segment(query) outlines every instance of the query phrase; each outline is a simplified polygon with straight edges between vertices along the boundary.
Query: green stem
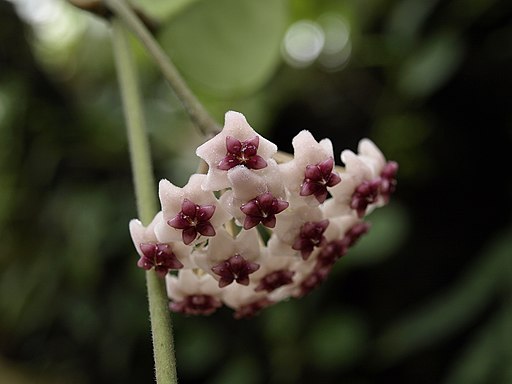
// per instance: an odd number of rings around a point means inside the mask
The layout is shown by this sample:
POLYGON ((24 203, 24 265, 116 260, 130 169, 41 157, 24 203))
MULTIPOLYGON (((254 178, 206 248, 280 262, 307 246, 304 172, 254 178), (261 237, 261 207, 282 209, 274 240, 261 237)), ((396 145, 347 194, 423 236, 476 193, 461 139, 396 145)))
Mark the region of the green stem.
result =
MULTIPOLYGON (((152 220, 157 211, 156 194, 149 145, 145 129, 142 105, 138 85, 137 74, 126 32, 121 22, 114 17, 112 21, 112 41, 119 83, 125 115, 137 204, 139 217, 145 226, 152 220)), ((146 271, 146 276, 154 355, 156 376, 156 383, 161 384, 176 384, 177 380, 171 319, 163 280, 158 277, 154 271, 146 271)))
POLYGON ((206 137, 217 133, 221 130, 219 126, 193 94, 186 83, 182 78, 173 63, 132 9, 128 6, 124 0, 103 0, 110 10, 125 23, 125 24, 137 37, 145 47, 160 69, 163 75, 169 83, 184 107, 193 122, 206 137))

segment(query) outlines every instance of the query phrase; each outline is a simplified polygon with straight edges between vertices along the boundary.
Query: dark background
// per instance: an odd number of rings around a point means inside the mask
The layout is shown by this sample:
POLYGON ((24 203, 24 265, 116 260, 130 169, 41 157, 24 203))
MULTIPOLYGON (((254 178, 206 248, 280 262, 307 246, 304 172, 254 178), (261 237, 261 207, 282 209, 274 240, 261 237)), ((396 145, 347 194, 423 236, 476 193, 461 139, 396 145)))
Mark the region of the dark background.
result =
MULTIPOLYGON (((180 383, 392 383, 503 384, 512 383, 512 253, 510 151, 512 140, 512 11, 508 1, 413 1, 290 1, 275 9, 266 1, 246 14, 247 29, 262 19, 276 24, 276 42, 253 33, 254 41, 243 41, 240 50, 273 52, 275 61, 257 78, 243 72, 245 59, 232 47, 229 60, 251 82, 241 87, 222 63, 227 56, 219 51, 196 53, 208 59, 190 62, 191 39, 205 28, 221 46, 229 46, 239 30, 217 34, 215 14, 202 20, 203 1, 198 0, 157 23, 157 33, 202 101, 221 123, 224 111, 232 108, 245 114, 253 127, 286 151, 291 151, 291 137, 308 128, 316 138, 331 137, 336 153, 355 148, 360 137, 371 137, 389 158, 400 162, 399 183, 391 204, 369 216, 373 231, 339 263, 326 283, 305 298, 278 304, 250 320, 234 320, 227 309, 205 318, 173 315, 180 383), (326 15, 342 18, 350 27, 350 59, 336 67, 325 65, 321 57, 299 65, 279 53, 283 34, 296 20, 322 23, 326 15), (194 66, 207 68, 215 77, 210 85, 194 74, 194 66), (180 32, 178 44, 168 37, 169 31, 180 32), (225 77, 221 88, 214 82, 225 77)), ((61 17, 44 24, 1 0, 0 11, 0 383, 152 383, 152 357, 143 273, 138 269, 126 223, 136 215, 122 114, 106 23, 60 1, 61 17), (68 17, 75 34, 54 38, 43 31, 68 17)), ((139 44, 134 42, 152 145, 156 177, 183 184, 198 165, 193 150, 202 140, 139 44)), ((246 11, 244 1, 215 0, 224 17, 246 11)))

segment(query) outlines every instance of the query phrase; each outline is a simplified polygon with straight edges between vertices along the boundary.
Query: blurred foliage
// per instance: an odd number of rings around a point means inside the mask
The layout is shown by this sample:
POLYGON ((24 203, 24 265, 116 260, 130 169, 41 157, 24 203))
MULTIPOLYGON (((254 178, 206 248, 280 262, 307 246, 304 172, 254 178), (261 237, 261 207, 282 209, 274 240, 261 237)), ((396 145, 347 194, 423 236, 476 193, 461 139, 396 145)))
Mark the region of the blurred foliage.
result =
MULTIPOLYGON (((512 248, 511 181, 506 168, 512 137, 512 41, 511 10, 507 0, 353 0, 331 1, 138 0, 133 2, 154 21, 158 38, 207 108, 220 122, 227 108, 242 111, 254 127, 289 152, 291 137, 307 128, 318 138, 331 137, 336 153, 346 148, 354 149, 360 137, 371 137, 390 159, 400 162, 399 188, 391 205, 371 215, 372 231, 337 265, 329 280, 310 296, 277 305, 251 320, 236 321, 224 310, 208 318, 174 317, 179 376, 182 383, 387 383, 506 384, 512 382, 512 248)), ((129 162, 107 23, 72 7, 63 0, 0 0, 0 383, 151 383, 153 373, 144 277, 137 267, 126 224, 135 214, 129 162)), ((202 140, 141 46, 134 41, 157 176, 183 185, 198 165, 194 150, 202 140)))
POLYGON ((287 9, 283 0, 263 0, 256 2, 249 0, 218 0, 213 2, 204 1, 195 3, 172 22, 165 25, 160 35, 163 48, 172 55, 172 59, 181 70, 190 85, 207 89, 216 95, 223 94, 231 95, 250 92, 257 88, 271 76, 279 62, 280 54, 280 45, 287 17, 287 9))

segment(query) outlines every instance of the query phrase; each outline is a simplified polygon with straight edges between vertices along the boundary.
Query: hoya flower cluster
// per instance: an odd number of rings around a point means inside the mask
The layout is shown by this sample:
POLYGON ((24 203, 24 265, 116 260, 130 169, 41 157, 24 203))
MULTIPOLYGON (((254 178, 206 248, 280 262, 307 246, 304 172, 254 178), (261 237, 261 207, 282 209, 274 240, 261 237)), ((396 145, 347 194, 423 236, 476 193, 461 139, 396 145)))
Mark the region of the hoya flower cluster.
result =
POLYGON ((171 310, 187 314, 211 314, 223 305, 233 309, 237 318, 251 316, 263 308, 285 299, 305 295, 325 280, 334 264, 370 227, 363 219, 371 210, 386 203, 395 187, 396 162, 387 162, 377 147, 366 138, 360 142, 357 154, 345 149, 340 156, 345 168, 336 168, 332 145, 328 138, 317 142, 308 131, 302 131, 293 139, 294 155, 283 160, 275 145, 255 132, 239 112, 227 112, 223 131, 198 148, 196 153, 209 165, 207 174, 193 174, 183 189, 164 179, 159 184, 160 211, 146 228, 137 220, 130 221, 130 231, 139 256, 138 266, 144 269, 154 268, 157 273, 165 277, 171 310))

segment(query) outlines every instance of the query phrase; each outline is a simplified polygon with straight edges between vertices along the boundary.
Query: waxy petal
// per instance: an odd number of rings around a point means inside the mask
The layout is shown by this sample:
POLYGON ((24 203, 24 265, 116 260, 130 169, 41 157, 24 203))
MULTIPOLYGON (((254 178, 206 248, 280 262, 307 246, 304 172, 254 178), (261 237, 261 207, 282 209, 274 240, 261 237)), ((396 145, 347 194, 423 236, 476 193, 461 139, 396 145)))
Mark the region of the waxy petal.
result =
POLYGON ((244 214, 251 216, 261 216, 262 212, 259 205, 256 200, 251 200, 251 201, 241 206, 240 209, 244 214))
POLYGON ((226 148, 229 153, 234 154, 239 154, 242 149, 242 145, 240 141, 235 138, 231 136, 226 136, 226 148))
POLYGON ((304 175, 306 179, 310 179, 314 181, 319 181, 323 179, 323 175, 321 171, 320 170, 319 166, 315 165, 307 165, 305 171, 305 175, 304 175))
POLYGON ((199 223, 196 227, 197 231, 202 235, 204 236, 208 236, 212 237, 215 236, 216 233, 214 227, 208 222, 202 222, 204 223, 199 223))
POLYGON ((261 223, 268 228, 274 228, 276 224, 276 218, 274 214, 271 215, 266 217, 261 220, 261 223))
POLYGON ((256 226, 261 222, 261 218, 260 217, 250 216, 248 214, 244 220, 243 228, 246 230, 248 230, 256 226))
POLYGON ((216 207, 213 205, 201 205, 197 211, 197 218, 200 222, 207 221, 211 219, 215 211, 216 207))
POLYGON ((265 168, 268 164, 267 163, 261 156, 257 155, 254 155, 256 156, 252 156, 249 160, 247 160, 245 164, 248 168, 252 169, 257 170, 265 168))
POLYGON ((253 262, 247 261, 244 257, 239 254, 235 254, 228 259, 212 267, 211 270, 216 274, 220 276, 219 283, 219 287, 222 288, 230 284, 234 281, 242 285, 249 285, 250 280, 248 276, 260 268, 259 264, 253 262))
POLYGON ((181 212, 184 213, 182 214, 191 218, 195 218, 196 216, 196 204, 189 200, 185 198, 183 201, 181 209, 181 212))
POLYGON ((197 232, 196 227, 189 227, 185 229, 184 229, 182 233, 182 239, 184 244, 187 245, 191 244, 196 238, 197 236, 197 232))
POLYGON ((184 218, 184 216, 180 213, 170 220, 167 221, 167 224, 172 227, 176 229, 185 229, 189 227, 190 226, 190 222, 184 218))
POLYGON ((202 188, 209 191, 218 190, 230 187, 230 183, 227 176, 228 171, 240 165, 252 170, 260 170, 268 166, 268 162, 277 151, 277 146, 268 140, 262 137, 255 132, 247 122, 245 118, 242 114, 231 111, 226 113, 225 118, 225 123, 223 129, 220 133, 197 148, 196 154, 204 160, 209 165, 207 176, 202 188))
POLYGON ((337 173, 333 172, 332 172, 326 180, 327 180, 326 186, 331 187, 335 186, 336 185, 341 182, 341 178, 337 173))

